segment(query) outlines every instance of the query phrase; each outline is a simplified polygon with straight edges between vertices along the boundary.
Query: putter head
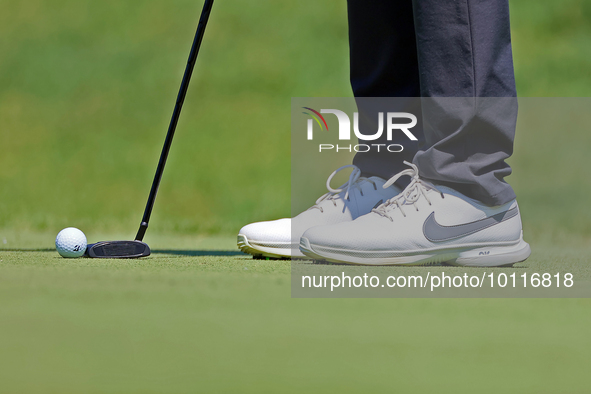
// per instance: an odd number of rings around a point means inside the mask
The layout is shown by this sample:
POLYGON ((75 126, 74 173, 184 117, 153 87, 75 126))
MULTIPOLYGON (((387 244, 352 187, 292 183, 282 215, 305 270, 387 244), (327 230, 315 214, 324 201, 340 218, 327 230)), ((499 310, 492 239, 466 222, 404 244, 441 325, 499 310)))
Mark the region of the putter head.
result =
POLYGON ((143 242, 137 241, 107 241, 88 245, 85 256, 90 258, 121 259, 131 259, 145 257, 149 256, 151 253, 149 246, 143 242))

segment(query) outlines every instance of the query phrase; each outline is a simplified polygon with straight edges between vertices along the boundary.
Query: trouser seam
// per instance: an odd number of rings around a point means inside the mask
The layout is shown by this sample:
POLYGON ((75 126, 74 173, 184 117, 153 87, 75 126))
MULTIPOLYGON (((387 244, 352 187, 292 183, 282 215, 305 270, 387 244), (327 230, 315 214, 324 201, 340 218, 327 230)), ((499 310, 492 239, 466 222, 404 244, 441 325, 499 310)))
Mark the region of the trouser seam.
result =
POLYGON ((476 97, 476 71, 474 53, 474 45, 472 24, 471 17, 471 11, 469 1, 471 0, 466 0, 467 14, 469 30, 470 42, 470 55, 472 70, 472 85, 473 97, 476 97))

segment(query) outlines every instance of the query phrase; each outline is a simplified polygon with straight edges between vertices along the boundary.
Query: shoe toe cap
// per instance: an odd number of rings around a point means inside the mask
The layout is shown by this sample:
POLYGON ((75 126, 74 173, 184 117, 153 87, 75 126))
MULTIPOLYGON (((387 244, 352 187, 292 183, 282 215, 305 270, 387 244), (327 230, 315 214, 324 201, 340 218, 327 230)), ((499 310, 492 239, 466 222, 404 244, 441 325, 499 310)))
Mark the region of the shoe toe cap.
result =
POLYGON ((267 242, 291 242, 291 219, 279 219, 279 220, 260 222, 252 223, 245 226, 239 231, 240 235, 246 236, 249 240, 267 242))
POLYGON ((316 226, 305 231, 302 237, 307 239, 311 244, 323 246, 338 247, 343 247, 350 246, 354 239, 353 235, 349 230, 349 223, 341 223, 343 224, 334 225, 316 226))
POLYGON ((351 222, 322 226, 318 226, 307 230, 303 235, 311 245, 346 250, 381 250, 388 244, 388 240, 392 238, 393 234, 387 226, 388 222, 375 215, 368 215, 351 222))

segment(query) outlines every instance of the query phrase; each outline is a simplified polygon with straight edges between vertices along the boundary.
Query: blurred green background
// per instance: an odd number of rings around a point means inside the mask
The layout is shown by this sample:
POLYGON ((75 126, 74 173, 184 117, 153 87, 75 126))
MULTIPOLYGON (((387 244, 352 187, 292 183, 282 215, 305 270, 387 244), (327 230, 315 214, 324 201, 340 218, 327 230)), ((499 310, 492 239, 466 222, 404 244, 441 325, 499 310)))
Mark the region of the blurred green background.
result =
MULTIPOLYGON (((55 233, 65 226, 77 226, 89 233, 134 233, 142 213, 182 75, 202 3, 180 0, 91 1, 87 0, 0 0, 0 227, 7 235, 24 231, 55 233)), ((235 234, 242 225, 251 221, 287 216, 290 212, 290 98, 301 96, 351 97, 348 81, 348 55, 346 2, 223 0, 216 4, 166 170, 149 234, 235 234)), ((514 46, 518 91, 521 96, 587 96, 591 85, 591 1, 520 0, 511 2, 514 46)), ((554 145, 553 135, 536 135, 534 130, 519 130, 516 158, 527 149, 531 139, 554 145)), ((517 165, 511 182, 534 176, 545 182, 544 174, 526 173, 517 165)), ((575 138, 589 139, 586 131, 563 130, 575 138)), ((525 190, 522 206, 530 204, 525 190)))
MULTIPOLYGON (((349 97, 346 1, 218 0, 215 5, 162 184, 147 240, 157 253, 145 260, 126 262, 60 259, 52 248, 54 236, 64 226, 78 226, 93 240, 133 236, 139 224, 203 1, 173 0, 0 0, 0 393, 162 393, 219 392, 238 393, 316 392, 585 393, 589 391, 589 300, 303 300, 290 298, 290 262, 256 261, 234 253, 236 231, 246 223, 290 214, 290 97, 349 97)), ((544 269, 587 265, 591 254, 591 227, 589 157, 588 99, 561 100, 560 114, 568 114, 568 122, 555 116, 545 103, 524 106, 512 164, 516 173, 508 179, 518 193, 527 238, 535 252, 525 266, 544 269)), ((591 0, 511 0, 512 24, 518 91, 521 96, 588 96, 591 89, 591 0)))
MULTIPOLYGON (((32 1, 28 2, 0 1, 0 138, 1 150, 0 228, 41 231, 75 225, 88 231, 135 231, 142 213, 181 80, 202 4, 195 1, 32 1)), ((241 225, 252 219, 288 215, 290 202, 290 96, 351 94, 347 85, 347 35, 345 2, 332 2, 319 6, 312 2, 232 1, 219 1, 214 10, 171 153, 152 223, 154 232, 235 234, 241 225)))

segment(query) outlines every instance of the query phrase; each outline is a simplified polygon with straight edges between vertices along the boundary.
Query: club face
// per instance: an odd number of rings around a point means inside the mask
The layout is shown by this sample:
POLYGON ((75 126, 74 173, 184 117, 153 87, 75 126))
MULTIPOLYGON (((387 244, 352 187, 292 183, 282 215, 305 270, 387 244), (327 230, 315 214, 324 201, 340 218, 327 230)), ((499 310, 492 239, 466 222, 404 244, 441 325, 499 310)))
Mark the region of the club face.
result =
POLYGON ((133 259, 150 256, 151 252, 149 246, 143 242, 137 241, 106 241, 88 245, 86 253, 86 257, 94 258, 125 259, 133 259))

